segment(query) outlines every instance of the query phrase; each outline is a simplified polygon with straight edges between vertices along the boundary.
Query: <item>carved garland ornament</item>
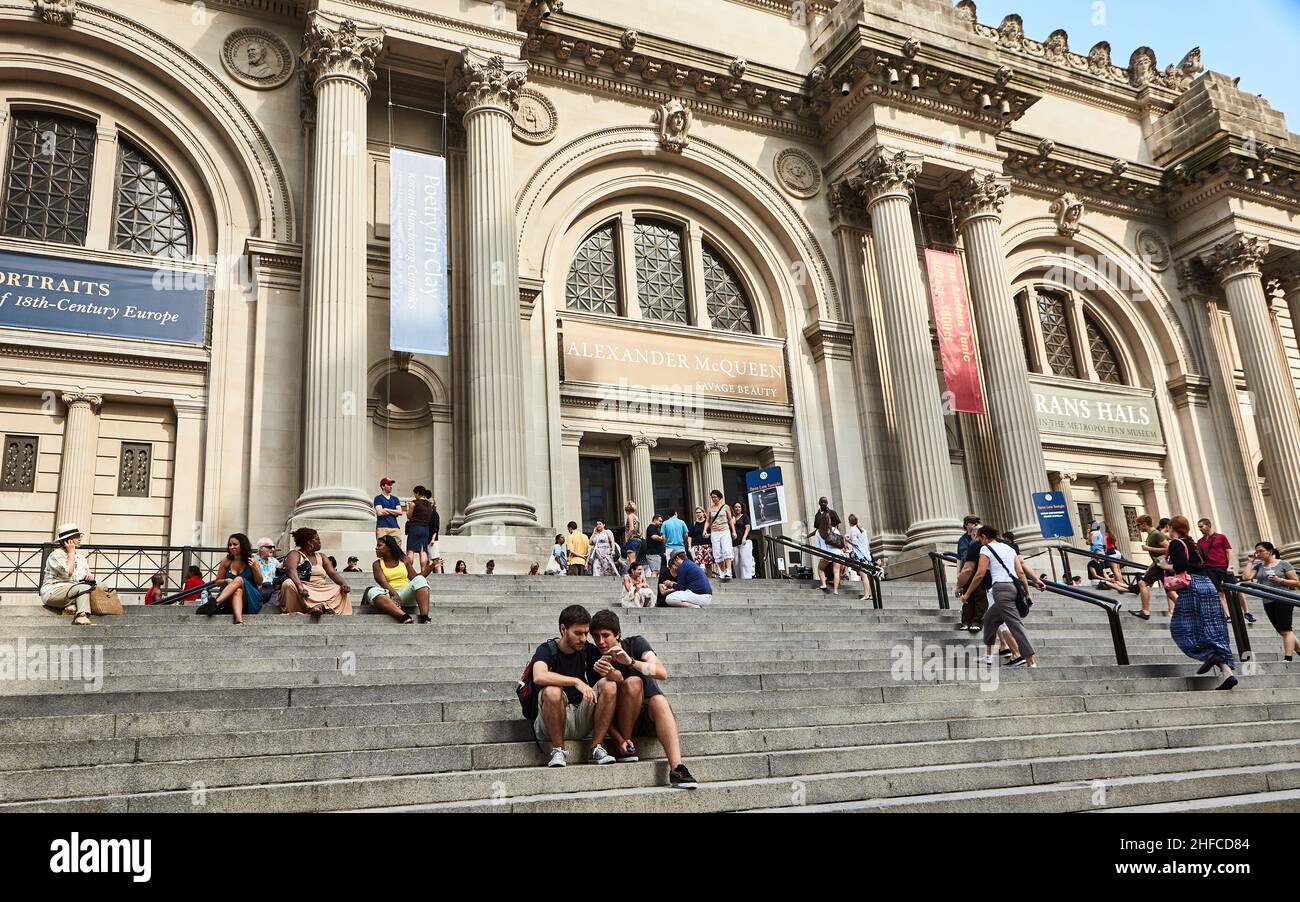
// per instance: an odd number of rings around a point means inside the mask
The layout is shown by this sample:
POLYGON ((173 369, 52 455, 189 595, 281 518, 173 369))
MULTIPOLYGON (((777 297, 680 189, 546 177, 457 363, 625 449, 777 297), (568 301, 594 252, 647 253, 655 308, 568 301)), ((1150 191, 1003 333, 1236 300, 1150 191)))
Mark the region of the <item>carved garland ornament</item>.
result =
POLYGON ((292 52, 287 44, 277 35, 265 29, 250 27, 236 30, 227 37, 223 45, 222 60, 224 68, 238 82, 254 89, 265 90, 280 87, 290 79, 294 70, 294 62, 292 52))
POLYGON ((775 157, 773 166, 777 180, 786 191, 796 197, 806 199, 815 196, 821 189, 823 180, 820 168, 811 155, 799 148, 789 147, 780 151, 775 157))

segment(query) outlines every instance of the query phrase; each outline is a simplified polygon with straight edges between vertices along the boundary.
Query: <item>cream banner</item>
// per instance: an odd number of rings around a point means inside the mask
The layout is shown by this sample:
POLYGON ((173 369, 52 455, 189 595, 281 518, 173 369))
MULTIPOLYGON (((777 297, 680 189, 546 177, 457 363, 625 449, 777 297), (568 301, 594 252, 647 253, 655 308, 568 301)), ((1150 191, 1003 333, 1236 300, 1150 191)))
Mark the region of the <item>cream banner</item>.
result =
POLYGON ((562 329, 562 349, 565 380, 716 398, 789 404, 783 348, 710 338, 664 335, 631 328, 623 328, 565 319, 562 329))
POLYGON ((1164 441, 1154 399, 1149 396, 1137 396, 1051 384, 1030 379, 1040 433, 1082 439, 1161 446, 1164 441))

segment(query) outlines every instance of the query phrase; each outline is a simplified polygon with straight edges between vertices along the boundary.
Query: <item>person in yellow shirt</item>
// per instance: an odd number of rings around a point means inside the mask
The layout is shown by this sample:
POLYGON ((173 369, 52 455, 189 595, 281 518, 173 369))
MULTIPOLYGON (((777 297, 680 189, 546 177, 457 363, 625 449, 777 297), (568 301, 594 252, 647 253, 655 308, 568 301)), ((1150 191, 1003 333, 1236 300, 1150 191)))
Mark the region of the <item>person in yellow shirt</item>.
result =
POLYGON ((568 576, 585 575, 587 558, 590 550, 590 540, 578 529, 578 525, 574 520, 567 523, 568 537, 565 542, 568 564, 568 576))

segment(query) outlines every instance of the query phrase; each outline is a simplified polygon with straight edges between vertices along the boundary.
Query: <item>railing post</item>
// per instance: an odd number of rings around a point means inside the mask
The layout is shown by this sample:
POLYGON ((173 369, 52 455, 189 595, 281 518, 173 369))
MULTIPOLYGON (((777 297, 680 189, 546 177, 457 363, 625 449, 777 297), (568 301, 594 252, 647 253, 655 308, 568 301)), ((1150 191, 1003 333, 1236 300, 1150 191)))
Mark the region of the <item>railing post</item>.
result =
POLYGON ((1116 608, 1106 608, 1118 666, 1128 666, 1130 662, 1122 626, 1116 608))
POLYGON ((1237 657, 1243 661, 1251 660, 1253 656, 1248 635, 1248 627, 1244 618, 1242 610, 1243 604, 1240 592, 1231 584, 1225 582, 1224 587, 1225 600, 1228 607, 1237 646, 1237 657))
POLYGON ((932 562, 936 591, 939 603, 939 609, 944 610, 949 609, 949 603, 947 595, 947 589, 946 574, 944 568, 944 561, 936 554, 931 551, 930 555, 932 562))
POLYGON ((41 548, 40 568, 37 583, 38 591, 43 582, 45 567, 49 556, 57 546, 52 543, 42 543, 41 548))
POLYGON ((871 585, 873 604, 873 608, 878 609, 883 609, 882 588, 882 583, 878 571, 869 571, 868 575, 871 585))
POLYGON ((181 564, 180 583, 182 586, 188 574, 189 568, 192 564, 193 548, 187 545, 182 547, 181 564))
POLYGON ((1070 556, 1065 546, 1059 545, 1057 549, 1062 560, 1062 571, 1064 580, 1067 585, 1072 584, 1073 576, 1070 563, 1070 556))

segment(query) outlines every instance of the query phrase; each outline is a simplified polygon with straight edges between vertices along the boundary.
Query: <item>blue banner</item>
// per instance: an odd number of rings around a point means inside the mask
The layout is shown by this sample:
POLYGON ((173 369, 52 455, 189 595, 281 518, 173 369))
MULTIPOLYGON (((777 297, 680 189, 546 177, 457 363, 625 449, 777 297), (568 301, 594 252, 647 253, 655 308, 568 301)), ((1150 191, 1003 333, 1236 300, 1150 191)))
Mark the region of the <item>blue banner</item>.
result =
POLYGON ((0 326, 7 327, 169 342, 202 346, 205 339, 208 281, 206 274, 166 268, 137 267, 59 257, 0 251, 0 326))
POLYGON ((447 191, 444 157, 393 149, 390 153, 390 350, 448 356, 447 227, 446 223, 447 191))
POLYGON ((1075 534, 1063 493, 1034 493, 1033 497, 1040 526, 1041 534, 1044 538, 1071 537, 1075 534))

